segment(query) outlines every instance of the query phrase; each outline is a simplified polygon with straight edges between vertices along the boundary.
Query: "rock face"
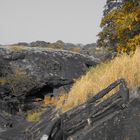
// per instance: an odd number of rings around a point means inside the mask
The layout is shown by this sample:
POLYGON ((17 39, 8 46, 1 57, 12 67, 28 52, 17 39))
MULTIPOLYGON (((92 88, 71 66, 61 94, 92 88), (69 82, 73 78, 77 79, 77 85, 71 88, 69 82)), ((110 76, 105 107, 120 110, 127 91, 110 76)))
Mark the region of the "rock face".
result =
POLYGON ((82 55, 66 51, 56 50, 52 49, 40 48, 34 47, 36 48, 29 47, 1 46, 0 49, 0 92, 1 90, 0 95, 1 99, 4 99, 9 98, 9 99, 11 103, 11 96, 15 101, 14 97, 24 97, 25 99, 25 95, 29 99, 32 97, 44 99, 44 95, 51 94, 53 95, 53 93, 57 94, 57 89, 59 90, 60 87, 65 87, 63 88, 67 90, 74 80, 86 72, 86 71, 90 66, 94 66, 99 63, 99 60, 92 57, 89 57, 82 55))
MULTIPOLYGON (((70 140, 68 139, 78 140, 82 140, 86 139, 88 140, 92 139, 96 139, 96 137, 90 137, 89 133, 90 131, 92 135, 94 131, 100 125, 99 129, 103 123, 107 120, 108 120, 120 112, 124 111, 128 104, 129 100, 129 93, 128 89, 124 80, 118 80, 113 83, 105 89, 100 92, 96 95, 89 99, 88 101, 81 105, 65 113, 61 118, 61 124, 58 126, 57 124, 55 129, 52 130, 53 136, 50 138, 57 138, 59 133, 61 129, 62 131, 61 133, 64 139, 70 140), (121 86, 120 87, 119 91, 115 93, 111 96, 106 99, 107 100, 100 101, 101 98, 106 95, 117 86, 121 86), (58 132, 56 134, 56 129, 57 127, 58 132)), ((103 139, 101 140, 104 140, 104 136, 103 139)))
POLYGON ((140 133, 140 93, 139 89, 137 92, 137 96, 133 97, 133 93, 130 93, 124 80, 118 80, 113 83, 105 89, 103 90, 83 104, 59 116, 58 117, 57 112, 53 111, 53 108, 48 108, 41 116, 39 121, 32 123, 30 123, 23 119, 20 119, 16 116, 15 116, 9 120, 10 119, 3 117, 0 113, 0 126, 5 125, 11 128, 5 129, 1 129, 0 135, 0 139, 5 140, 45 140, 72 140, 70 139, 77 140, 94 140, 92 139, 101 140, 123 140, 127 139, 132 140, 139 140, 140 136, 139 131, 140 133), (107 94, 117 86, 120 87, 119 91, 114 94, 105 100, 100 102, 100 99, 107 94))
POLYGON ((50 43, 49 42, 41 41, 34 41, 36 42, 32 42, 28 45, 31 47, 47 47, 50 43))
POLYGON ((43 41, 41 41, 37 40, 39 41, 35 41, 30 43, 22 42, 20 42, 16 44, 12 44, 18 46, 32 47, 49 47, 47 46, 51 43, 43 41))
POLYGON ((85 139, 89 140, 93 139, 100 140, 139 140, 140 138, 140 114, 140 99, 135 99, 129 106, 128 108, 112 117, 111 119, 107 120, 99 125, 99 126, 95 128, 91 128, 85 135, 81 140, 85 140, 85 139))
POLYGON ((15 88, 13 92, 14 95, 19 95, 29 93, 31 90, 43 88, 45 86, 47 86, 51 88, 59 87, 65 85, 72 84, 73 80, 77 78, 81 75, 85 73, 89 66, 94 66, 100 62, 96 59, 92 57, 86 57, 86 56, 66 51, 60 51, 51 49, 35 48, 20 48, 4 47, 0 47, 0 61, 1 65, 0 74, 4 76, 2 77, 5 78, 6 76, 5 83, 6 82, 11 80, 12 82, 13 83, 8 82, 9 86, 14 83, 13 88, 15 88))
POLYGON ((16 127, 0 133, 0 138, 3 140, 32 140, 30 139, 39 140, 45 138, 48 140, 92 140, 96 139, 97 140, 123 140, 127 139, 132 140, 139 140, 140 136, 139 131, 140 133, 140 93, 138 90, 136 98, 131 97, 133 93, 130 92, 130 94, 125 82, 122 80, 118 80, 103 90, 83 104, 63 114, 56 118, 56 113, 48 109, 42 116, 41 120, 35 123, 29 123, 25 122, 24 125, 21 123, 16 127), (100 98, 101 98, 117 86, 120 85, 120 89, 119 91, 102 102, 98 102, 100 98))
POLYGON ((66 43, 60 40, 57 41, 53 43, 42 41, 37 41, 29 43, 24 42, 20 42, 16 44, 12 44, 17 46, 32 47, 41 47, 46 48, 61 49, 70 51, 75 52, 86 55, 87 56, 92 56, 101 60, 102 61, 110 60, 111 59, 115 57, 116 55, 116 53, 114 53, 110 50, 107 49, 109 48, 101 48, 97 47, 97 44, 96 43, 86 44, 87 45, 80 44, 66 43))
POLYGON ((67 112, 60 114, 51 106, 46 108, 41 107, 42 103, 43 102, 34 102, 38 98, 43 100, 45 95, 54 96, 61 92, 61 88, 68 90, 75 79, 84 74, 89 67, 94 66, 101 62, 97 59, 80 54, 67 51, 58 50, 34 47, 0 46, 0 140, 72 140, 122 140, 140 140, 140 91, 138 88, 135 92, 131 92, 128 88, 125 80, 121 79, 116 81, 104 89, 94 96, 89 98, 86 102, 78 106, 67 112), (30 122, 26 120, 27 111, 40 108, 43 110, 37 122, 30 122), (119 90, 105 100, 101 99, 117 86, 119 90))

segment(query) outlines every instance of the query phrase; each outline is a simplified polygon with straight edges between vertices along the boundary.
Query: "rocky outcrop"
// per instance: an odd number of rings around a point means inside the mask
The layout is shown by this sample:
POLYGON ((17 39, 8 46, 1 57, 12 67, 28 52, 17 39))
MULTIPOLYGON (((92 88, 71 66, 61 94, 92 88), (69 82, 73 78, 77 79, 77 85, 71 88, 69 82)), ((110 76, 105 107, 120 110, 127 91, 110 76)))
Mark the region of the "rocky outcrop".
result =
POLYGON ((49 47, 47 46, 51 43, 48 42, 42 41, 34 41, 36 42, 32 42, 27 46, 34 47, 49 47))
POLYGON ((130 140, 139 139, 140 137, 139 133, 140 127, 139 128, 140 118, 139 114, 140 112, 140 104, 139 91, 137 91, 138 95, 137 97, 132 99, 132 94, 129 98, 129 91, 126 84, 124 80, 118 80, 103 90, 83 104, 59 116, 54 113, 51 108, 47 110, 42 116, 40 121, 35 123, 30 124, 26 122, 24 124, 20 124, 16 127, 8 130, 1 133, 0 138, 3 138, 5 140, 30 140, 32 139, 37 140, 45 138, 48 140, 71 140, 69 139, 78 140, 89 140, 93 139, 102 140, 123 140, 129 138, 130 140), (106 100, 100 102, 100 99, 104 96, 110 91, 119 85, 120 86, 120 90, 106 100))
POLYGON ((61 120, 60 118, 61 122, 59 126, 58 123, 52 130, 50 135, 53 134, 53 136, 49 136, 53 139, 59 138, 58 137, 58 135, 61 135, 63 140, 67 140, 71 139, 76 140, 81 140, 88 139, 86 140, 94 139, 97 137, 92 138, 89 134, 90 131, 93 130, 91 133, 92 134, 100 124, 104 123, 107 119, 108 120, 120 112, 124 111, 128 104, 129 100, 129 91, 126 84, 124 80, 118 80, 116 81, 110 85, 105 89, 100 92, 96 95, 91 98, 86 102, 83 104, 69 111, 62 115, 61 120), (120 86, 120 88, 118 92, 114 93, 115 94, 109 97, 105 100, 101 101, 100 99, 101 99, 117 86, 120 86))
POLYGON ((15 98, 17 97, 24 100, 28 98, 28 100, 33 100, 36 98, 44 99, 45 94, 46 95, 57 95, 58 91, 60 92, 59 87, 65 87, 62 89, 68 90, 71 85, 74 81, 74 79, 78 78, 87 71, 87 70, 90 66, 94 66, 99 63, 100 63, 99 60, 92 57, 89 57, 75 53, 64 51, 51 49, 41 48, 34 47, 36 48, 29 47, 11 46, 1 46, 0 49, 0 98, 7 101, 7 105, 11 104, 12 98, 16 104, 20 104, 19 103, 15 98))
POLYGON ((0 47, 0 68, 1 66, 0 72, 1 76, 10 87, 13 88, 13 95, 17 96, 18 95, 30 93, 31 90, 35 90, 45 87, 43 86, 47 86, 51 88, 59 87, 64 85, 68 85, 72 83, 74 79, 78 78, 81 75, 85 73, 87 69, 91 66, 94 66, 99 63, 98 59, 96 59, 92 57, 87 57, 83 55, 78 54, 66 51, 54 50, 52 49, 34 48, 27 47, 23 48, 18 48, 10 47, 6 46, 8 47, 0 47))
POLYGON ((94 96, 89 98, 86 102, 64 113, 63 114, 55 110, 53 106, 44 107, 42 103, 44 96, 57 96, 62 90, 69 90, 75 79, 79 77, 87 71, 90 66, 95 66, 101 62, 98 59, 80 54, 62 50, 49 49, 45 48, 16 46, 0 46, 0 140, 72 140, 89 140, 93 139, 100 140, 123 140, 127 139, 132 140, 140 140, 140 133, 139 135, 140 128, 140 90, 138 89, 133 91, 127 88, 127 84, 124 79, 117 80, 106 88, 101 91, 94 96), (35 111, 41 108, 40 116, 36 122, 29 122, 26 118, 29 111, 35 111), (103 98, 116 87, 119 87, 117 92, 105 99, 103 98))
POLYGON ((17 46, 32 47, 37 47, 50 48, 57 49, 66 50, 70 51, 75 52, 86 55, 87 56, 94 56, 96 58, 101 59, 99 60, 104 61, 109 60, 116 56, 116 53, 113 52, 107 48, 101 48, 97 47, 97 44, 95 43, 88 44, 84 45, 82 44, 66 43, 60 40, 57 41, 53 43, 42 41, 36 41, 29 43, 24 42, 20 42, 16 44, 12 44, 17 46))
POLYGON ((92 43, 92 44, 83 45, 85 46, 83 47, 81 53, 88 55, 95 55, 96 53, 96 47, 97 49, 96 43, 92 43))
POLYGON ((111 118, 100 123, 96 128, 92 128, 85 134, 81 140, 85 140, 85 139, 89 140, 93 139, 100 140, 139 140, 140 138, 140 114, 140 100, 139 98, 134 100, 129 104, 128 108, 123 111, 122 111, 117 114, 116 114, 111 118))
POLYGON ((18 46, 31 47, 49 47, 47 46, 51 43, 48 42, 42 41, 37 40, 39 41, 30 42, 32 43, 21 42, 14 44, 11 45, 13 46, 14 45, 18 46))
POLYGON ((122 140, 126 139, 133 140, 139 140, 140 136, 139 132, 140 130, 140 115, 139 117, 140 109, 140 93, 138 89, 135 93, 129 90, 125 81, 122 79, 116 81, 109 86, 108 87, 89 99, 88 101, 69 111, 63 114, 58 115, 53 108, 47 108, 41 116, 39 121, 32 123, 27 122, 25 119, 20 119, 16 116, 14 116, 16 119, 11 118, 11 120, 0 115, 1 126, 3 124, 10 128, 6 129, 2 129, 0 133, 0 138, 3 140, 33 140, 31 139, 38 140, 71 140, 69 139, 78 140, 89 140, 93 139, 102 140, 122 140), (120 87, 119 91, 115 93, 111 96, 104 100, 101 99, 106 95, 112 90, 118 86, 120 87))

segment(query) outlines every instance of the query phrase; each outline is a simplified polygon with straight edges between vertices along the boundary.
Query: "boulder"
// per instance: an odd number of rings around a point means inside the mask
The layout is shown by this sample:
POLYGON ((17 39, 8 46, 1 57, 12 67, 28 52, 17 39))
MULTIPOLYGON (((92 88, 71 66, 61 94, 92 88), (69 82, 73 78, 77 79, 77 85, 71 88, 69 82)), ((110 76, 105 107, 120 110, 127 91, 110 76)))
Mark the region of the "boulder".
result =
MULTIPOLYGON (((94 66, 100 63, 101 62, 97 59, 93 57, 88 57, 83 55, 62 50, 50 49, 38 47, 33 47, 9 46, 0 46, 0 94, 1 100, 6 100, 6 101, 9 107, 9 105, 11 98, 13 98, 17 105, 19 99, 15 101, 15 97, 22 98, 28 98, 28 100, 32 100, 36 98, 39 98, 44 99, 45 94, 46 95, 57 95, 60 90, 61 86, 65 88, 62 88, 68 90, 75 80, 85 73, 90 66, 94 66)), ((4 105, 2 101, 3 106, 5 106, 5 103, 4 105)))
POLYGON ((79 54, 66 51, 57 50, 41 48, 20 47, 18 48, 11 47, 6 46, 8 47, 0 47, 0 71, 1 79, 5 80, 5 84, 9 84, 12 90, 12 94, 16 96, 24 94, 29 94, 33 90, 39 90, 42 88, 47 91, 50 92, 55 88, 59 87, 73 83, 74 79, 78 78, 83 74, 86 72, 89 67, 90 66, 94 66, 99 63, 99 60, 92 57, 88 57, 79 54))
POLYGON ((43 41, 42 41, 34 41, 36 42, 32 42, 28 44, 28 46, 33 47, 49 47, 47 46, 51 43, 43 41))
POLYGON ((44 99, 44 96, 49 95, 57 96, 62 90, 68 91, 75 79, 77 79, 87 71, 90 66, 95 66, 101 62, 98 59, 80 54, 62 50, 33 47, 4 46, 0 46, 0 140, 32 140, 30 139, 39 140, 77 140, 90 140, 94 139, 99 140, 122 140, 126 139, 133 140, 140 140, 140 90, 139 88, 132 91, 128 88, 124 79, 117 80, 106 88, 101 91, 94 96, 89 98, 86 102, 62 114, 56 111, 53 106, 43 107, 42 102, 37 103, 33 100, 39 98, 44 99), (32 111, 34 109, 41 109, 39 120, 35 122, 29 122, 26 118, 28 111, 32 111), (104 100, 102 98, 116 87, 120 87, 118 91, 104 100))
POLYGON ((91 43, 93 44, 88 44, 84 46, 83 45, 83 49, 82 47, 80 53, 88 56, 93 56, 99 59, 103 62, 109 60, 110 60, 116 56, 117 55, 116 52, 114 52, 110 50, 107 48, 102 48, 104 47, 100 48, 102 47, 97 47, 97 44, 95 43, 91 43))

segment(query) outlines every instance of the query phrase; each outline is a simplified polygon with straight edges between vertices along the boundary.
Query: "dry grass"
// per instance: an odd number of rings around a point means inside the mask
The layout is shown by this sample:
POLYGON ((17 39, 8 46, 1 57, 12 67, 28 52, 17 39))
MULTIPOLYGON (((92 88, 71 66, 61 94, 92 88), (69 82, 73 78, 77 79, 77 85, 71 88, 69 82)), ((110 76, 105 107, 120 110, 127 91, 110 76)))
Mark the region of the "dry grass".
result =
POLYGON ((23 52, 21 51, 26 50, 26 47, 24 46, 12 45, 10 47, 11 52, 23 52))
POLYGON ((39 121, 40 117, 42 113, 42 110, 40 109, 33 111, 27 113, 26 120, 30 122, 34 122, 39 121))
POLYGON ((15 71, 15 74, 10 74, 10 72, 7 76, 3 77, 5 76, 1 77, 0 78, 0 85, 3 85, 7 83, 13 83, 13 80, 15 79, 16 80, 20 79, 19 80, 24 77, 25 79, 26 73, 23 69, 19 68, 18 67, 15 71), (14 78, 13 78, 13 77, 14 77, 14 78))
POLYGON ((101 64, 94 68, 92 68, 88 71, 86 75, 83 76, 79 79, 76 82, 73 86, 68 94, 68 97, 64 97, 67 95, 62 95, 60 99, 62 100, 60 100, 54 101, 57 109, 61 109, 63 113, 64 112, 67 111, 80 104, 86 101, 88 97, 96 94, 97 93, 101 90, 105 88, 113 82, 118 79, 123 78, 127 81, 129 88, 132 88, 140 86, 140 50, 138 49, 134 55, 133 57, 127 56, 128 55, 119 56, 107 63, 101 64))
POLYGON ((46 105, 50 105, 59 106, 61 109, 64 103, 65 103, 67 98, 68 98, 68 94, 66 93, 60 93, 62 94, 56 97, 53 97, 45 96, 44 103, 46 105))
POLYGON ((47 46, 48 48, 57 49, 63 50, 64 49, 64 45, 57 43, 52 43, 47 46))
POLYGON ((0 77, 0 85, 4 85, 6 82, 6 81, 5 77, 0 77))
POLYGON ((18 93, 20 87, 21 89, 23 85, 21 85, 21 81, 22 82, 28 78, 24 69, 20 68, 18 68, 14 70, 16 71, 12 74, 10 72, 5 78, 7 83, 10 84, 12 93, 14 94, 18 93))
POLYGON ((71 48, 70 51, 78 53, 80 53, 81 49, 78 47, 74 47, 76 48, 71 48))

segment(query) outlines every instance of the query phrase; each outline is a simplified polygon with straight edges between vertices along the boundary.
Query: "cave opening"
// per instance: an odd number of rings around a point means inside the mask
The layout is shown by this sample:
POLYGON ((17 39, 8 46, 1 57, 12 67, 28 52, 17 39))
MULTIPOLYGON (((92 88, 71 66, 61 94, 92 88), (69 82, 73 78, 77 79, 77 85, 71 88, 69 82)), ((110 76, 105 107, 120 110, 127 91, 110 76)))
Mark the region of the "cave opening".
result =
POLYGON ((52 98, 53 94, 54 88, 52 85, 46 85, 42 87, 41 88, 30 91, 30 93, 26 96, 25 101, 25 102, 28 101, 26 102, 36 101, 37 99, 41 101, 44 100, 45 96, 48 95, 46 96, 51 96, 52 98))
POLYGON ((85 64, 88 69, 92 67, 94 65, 86 64, 85 64))

